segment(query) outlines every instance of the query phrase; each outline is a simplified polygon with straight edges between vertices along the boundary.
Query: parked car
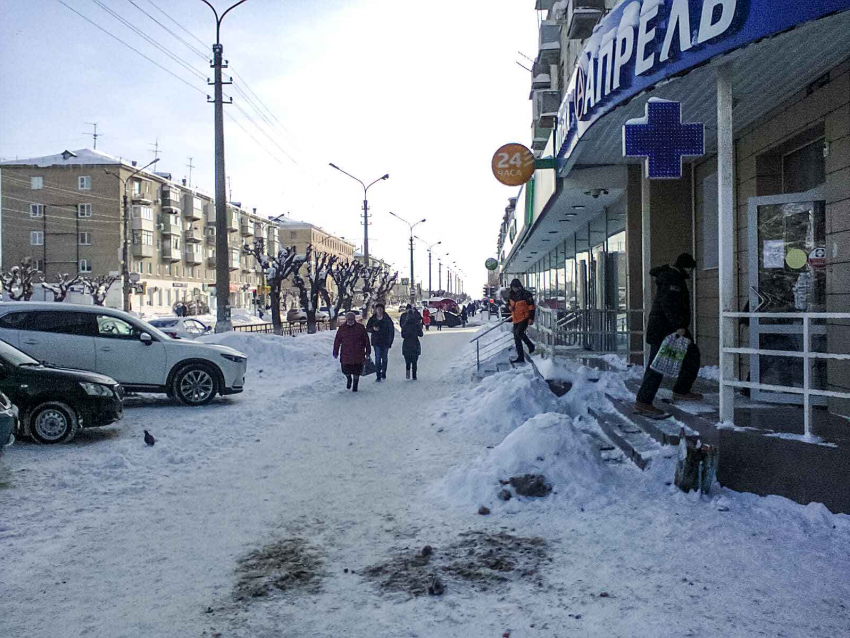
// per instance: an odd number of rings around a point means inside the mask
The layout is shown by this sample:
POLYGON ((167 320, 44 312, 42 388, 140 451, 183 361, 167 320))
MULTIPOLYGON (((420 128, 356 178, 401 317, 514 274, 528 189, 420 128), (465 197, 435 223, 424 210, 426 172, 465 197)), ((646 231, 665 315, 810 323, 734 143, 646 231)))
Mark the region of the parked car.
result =
MULTIPOLYGON (((0 391, 19 409, 19 419, 15 418, 18 432, 46 444, 67 442, 73 439, 79 429, 108 425, 123 417, 123 390, 115 380, 107 376, 85 371, 45 366, 30 356, 4 341, 0 341, 0 391)), ((0 415, 4 414, 8 408, 3 404, 0 415)))
POLYGON ((19 412, 16 406, 13 405, 6 395, 0 392, 0 457, 2 457, 5 448, 11 446, 15 440, 14 433, 18 428, 18 420, 19 412))
POLYGON ((211 331, 212 327, 205 324, 197 319, 189 317, 164 317, 150 320, 148 323, 157 328, 172 338, 195 339, 211 331))
MULTIPOLYGON (((287 322, 291 323, 302 322, 307 322, 307 314, 305 309, 292 308, 287 313, 287 322)), ((320 309, 316 311, 316 320, 321 321, 329 319, 329 312, 320 309)))
POLYGON ((182 339, 176 340, 153 326, 122 311, 95 306, 32 302, 7 302, 0 305, 0 338, 39 361, 60 367, 92 371, 112 377, 128 390, 136 392, 166 393, 187 405, 197 406, 207 404, 218 394, 225 395, 243 392, 247 356, 232 348, 182 339))

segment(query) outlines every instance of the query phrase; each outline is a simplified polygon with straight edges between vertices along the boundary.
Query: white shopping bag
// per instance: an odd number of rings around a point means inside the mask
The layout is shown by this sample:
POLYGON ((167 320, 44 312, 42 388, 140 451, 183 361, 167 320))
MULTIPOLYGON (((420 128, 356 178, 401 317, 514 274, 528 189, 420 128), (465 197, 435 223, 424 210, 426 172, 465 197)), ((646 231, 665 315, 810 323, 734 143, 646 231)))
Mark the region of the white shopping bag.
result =
POLYGON ((678 376, 688 348, 691 342, 687 337, 681 337, 674 333, 665 338, 655 358, 652 362, 650 366, 652 370, 665 376, 678 376))

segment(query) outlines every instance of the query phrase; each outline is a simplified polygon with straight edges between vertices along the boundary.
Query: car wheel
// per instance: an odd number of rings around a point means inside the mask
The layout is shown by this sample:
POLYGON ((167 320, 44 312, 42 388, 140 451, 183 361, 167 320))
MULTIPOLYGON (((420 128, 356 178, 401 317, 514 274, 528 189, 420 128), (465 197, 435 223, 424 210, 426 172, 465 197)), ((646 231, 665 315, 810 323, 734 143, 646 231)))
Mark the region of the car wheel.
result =
POLYGON ((172 391, 175 397, 185 405, 196 406, 204 405, 213 400, 218 392, 218 385, 217 376, 209 367, 199 364, 191 364, 181 369, 175 376, 172 385, 172 391))
POLYGON ((78 429, 78 421, 75 411, 65 404, 58 402, 45 402, 36 407, 32 412, 30 418, 30 433, 35 440, 43 444, 51 444, 69 442, 74 438, 78 429))

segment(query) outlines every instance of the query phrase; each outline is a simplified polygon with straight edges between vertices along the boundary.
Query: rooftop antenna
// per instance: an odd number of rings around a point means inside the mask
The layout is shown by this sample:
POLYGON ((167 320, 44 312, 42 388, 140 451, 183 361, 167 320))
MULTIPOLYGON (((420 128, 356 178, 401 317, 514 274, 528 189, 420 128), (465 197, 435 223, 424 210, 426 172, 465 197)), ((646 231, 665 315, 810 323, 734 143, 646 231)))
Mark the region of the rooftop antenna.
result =
POLYGON ((152 147, 154 148, 151 152, 155 155, 155 159, 159 159, 158 157, 161 152, 159 149, 158 140, 158 135, 154 144, 147 144, 152 147))
POLYGON ((232 202, 233 201, 232 194, 232 189, 231 180, 230 176, 227 176, 228 190, 228 201, 232 202))
POLYGON ((194 167, 192 162, 194 158, 190 157, 187 166, 189 169, 189 177, 188 182, 190 187, 192 184, 192 171, 194 167))
POLYGON ((97 138, 103 136, 103 134, 98 134, 97 129, 98 123, 94 123, 86 122, 86 124, 93 126, 93 133, 83 133, 83 135, 91 135, 93 138, 93 149, 96 150, 97 148, 97 138))

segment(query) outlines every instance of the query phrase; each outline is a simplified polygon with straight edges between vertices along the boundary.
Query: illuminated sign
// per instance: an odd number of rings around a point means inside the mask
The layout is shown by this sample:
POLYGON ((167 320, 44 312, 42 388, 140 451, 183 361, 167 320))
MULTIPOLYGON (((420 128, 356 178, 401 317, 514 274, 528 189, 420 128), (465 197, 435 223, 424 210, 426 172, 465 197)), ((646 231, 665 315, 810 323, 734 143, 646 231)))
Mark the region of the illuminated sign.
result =
POLYGON ((646 157, 646 177, 650 179, 679 179, 682 175, 682 157, 698 157, 704 154, 704 124, 682 124, 681 119, 681 106, 679 102, 651 99, 646 106, 646 116, 628 121, 623 127, 623 154, 627 157, 646 157))

